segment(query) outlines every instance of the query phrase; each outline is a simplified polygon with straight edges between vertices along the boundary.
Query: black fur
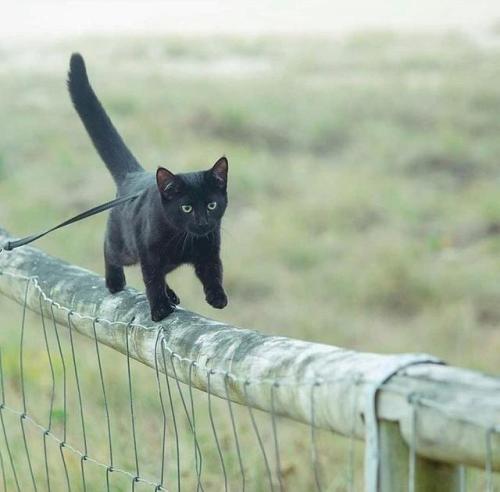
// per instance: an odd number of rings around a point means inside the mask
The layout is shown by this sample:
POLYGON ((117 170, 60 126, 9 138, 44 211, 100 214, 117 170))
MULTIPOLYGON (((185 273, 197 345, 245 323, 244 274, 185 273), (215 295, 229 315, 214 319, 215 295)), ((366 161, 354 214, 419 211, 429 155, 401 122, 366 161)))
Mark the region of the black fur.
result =
POLYGON ((159 321, 170 314, 180 300, 164 280, 167 274, 182 264, 192 264, 204 288, 207 302, 218 309, 227 306, 227 298, 222 285, 222 266, 220 258, 220 224, 227 205, 227 181, 228 163, 225 157, 220 158, 209 170, 175 175, 163 167, 158 168, 156 176, 144 170, 124 143, 96 96, 89 82, 83 58, 78 53, 71 56, 68 86, 72 101, 95 147, 108 168, 116 183, 118 197, 143 191, 141 195, 133 201, 112 209, 108 220, 104 248, 106 285, 111 293, 120 292, 125 286, 124 266, 140 263, 153 321, 159 321))

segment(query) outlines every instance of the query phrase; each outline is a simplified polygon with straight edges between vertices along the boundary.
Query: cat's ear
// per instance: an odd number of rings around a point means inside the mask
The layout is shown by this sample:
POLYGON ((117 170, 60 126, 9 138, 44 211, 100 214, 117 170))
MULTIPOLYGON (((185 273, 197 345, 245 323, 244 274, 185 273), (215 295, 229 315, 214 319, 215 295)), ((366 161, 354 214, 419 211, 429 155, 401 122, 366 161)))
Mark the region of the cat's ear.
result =
POLYGON ((176 176, 171 172, 165 168, 159 166, 156 173, 156 180, 158 188, 161 194, 168 197, 177 191, 176 180, 176 176))
POLYGON ((227 185, 228 169, 228 159, 224 156, 217 160, 217 161, 210 170, 210 172, 216 183, 219 188, 225 189, 227 185))

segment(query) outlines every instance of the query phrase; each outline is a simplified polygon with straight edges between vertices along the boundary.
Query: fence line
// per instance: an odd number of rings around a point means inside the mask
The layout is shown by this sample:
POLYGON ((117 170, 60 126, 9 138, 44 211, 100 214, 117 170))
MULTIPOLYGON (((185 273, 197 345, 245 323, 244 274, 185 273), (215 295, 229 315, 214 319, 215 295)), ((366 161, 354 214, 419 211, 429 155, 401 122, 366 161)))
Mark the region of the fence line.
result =
MULTIPOLYGON (((404 475, 409 487, 418 485, 418 475, 437 476, 433 471, 436 463, 451 477, 458 476, 455 464, 483 467, 490 475, 500 469, 500 379, 474 372, 440 365, 433 358, 413 354, 385 355, 360 353, 335 347, 264 335, 207 319, 184 310, 179 310, 162 324, 150 322, 146 298, 131 288, 115 296, 108 296, 102 279, 95 274, 53 258, 33 248, 26 247, 12 252, 0 254, 0 292, 42 315, 42 326, 46 318, 69 328, 76 384, 80 394, 72 336, 73 330, 94 340, 99 362, 100 379, 105 392, 99 356, 99 342, 127 355, 131 424, 134 429, 134 414, 130 357, 155 369, 165 423, 166 413, 159 375, 166 374, 166 384, 174 426, 176 422, 168 376, 174 379, 193 435, 198 483, 200 491, 201 455, 196 438, 195 411, 184 400, 179 381, 207 393, 209 415, 226 489, 228 476, 212 413, 212 396, 227 400, 244 489, 245 481, 237 430, 232 413, 232 402, 247 406, 254 425, 252 408, 270 412, 278 490, 282 490, 279 440, 275 417, 282 416, 310 424, 312 444, 316 428, 328 429, 350 437, 376 439, 375 448, 382 461, 380 481, 366 480, 366 490, 400 490, 392 486, 383 486, 404 475), (399 457, 390 457, 384 446, 385 441, 393 447, 403 444, 411 451, 403 467, 399 457), (374 410, 374 422, 370 421, 370 404, 374 410), (477 401, 481 401, 481 413, 477 412, 477 401)), ((83 462, 88 460, 82 403, 80 398, 80 411, 84 449, 81 455, 82 476, 85 483, 83 462)), ((312 446, 311 451, 316 487, 321 488, 316 449, 312 446)), ((271 478, 269 459, 264 450, 258 428, 253 426, 271 478)), ((135 473, 128 473, 133 481, 140 476, 136 449, 135 454, 135 473)), ((0 243, 8 239, 7 232, 0 230, 0 243)), ((20 416, 22 422, 27 409, 25 404, 20 416)), ((454 485, 439 490, 460 490, 454 485)), ((59 445, 69 448, 64 437, 59 445)), ((179 449, 175 455, 179 471, 179 449)), ((110 462, 113 467, 110 437, 110 462)), ((180 473, 176 478, 180 489, 180 473)))

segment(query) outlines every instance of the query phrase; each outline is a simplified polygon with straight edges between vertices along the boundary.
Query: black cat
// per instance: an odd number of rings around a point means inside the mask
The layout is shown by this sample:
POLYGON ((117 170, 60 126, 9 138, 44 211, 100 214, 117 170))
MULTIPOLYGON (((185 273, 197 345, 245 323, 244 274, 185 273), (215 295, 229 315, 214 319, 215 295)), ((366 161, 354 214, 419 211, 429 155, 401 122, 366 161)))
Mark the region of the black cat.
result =
POLYGON ((95 147, 115 180, 118 197, 143 191, 138 198, 112 209, 108 220, 104 248, 106 285, 111 293, 119 292, 126 286, 123 266, 140 263, 153 321, 160 321, 174 311, 180 299, 165 281, 165 276, 181 264, 192 264, 198 277, 203 285, 207 302, 215 308, 224 308, 227 304, 227 298, 222 285, 222 266, 220 258, 220 224, 227 205, 227 185, 228 163, 225 157, 220 158, 208 171, 175 174, 160 166, 155 175, 144 170, 124 143, 96 96, 88 80, 84 60, 80 54, 73 54, 70 61, 70 70, 68 76, 68 86, 72 101, 95 147))

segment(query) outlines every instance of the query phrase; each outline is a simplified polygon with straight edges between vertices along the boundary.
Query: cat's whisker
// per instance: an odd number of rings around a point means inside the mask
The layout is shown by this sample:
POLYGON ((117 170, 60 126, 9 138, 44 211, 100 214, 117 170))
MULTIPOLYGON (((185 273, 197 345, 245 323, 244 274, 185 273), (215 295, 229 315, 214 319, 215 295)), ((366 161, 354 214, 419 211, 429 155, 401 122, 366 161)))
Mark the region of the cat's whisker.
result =
POLYGON ((169 241, 165 244, 165 248, 167 247, 175 241, 173 240, 177 240, 175 244, 179 243, 180 242, 180 238, 185 234, 182 232, 173 235, 169 241))
POLYGON ((190 233, 186 232, 183 237, 180 249, 180 255, 181 259, 184 253, 184 250, 186 241, 189 234, 190 233))
POLYGON ((185 240, 183 244, 183 246, 181 254, 184 255, 185 250, 186 246, 188 249, 192 246, 192 241, 193 235, 188 232, 187 232, 185 240))

